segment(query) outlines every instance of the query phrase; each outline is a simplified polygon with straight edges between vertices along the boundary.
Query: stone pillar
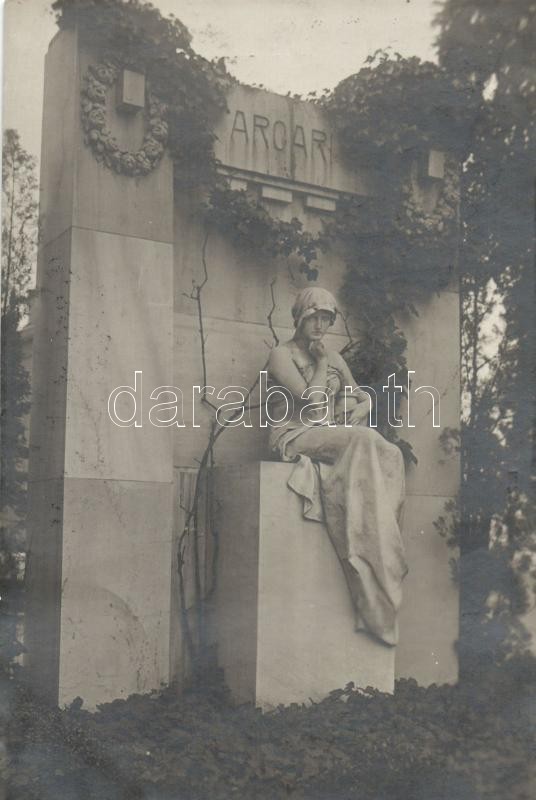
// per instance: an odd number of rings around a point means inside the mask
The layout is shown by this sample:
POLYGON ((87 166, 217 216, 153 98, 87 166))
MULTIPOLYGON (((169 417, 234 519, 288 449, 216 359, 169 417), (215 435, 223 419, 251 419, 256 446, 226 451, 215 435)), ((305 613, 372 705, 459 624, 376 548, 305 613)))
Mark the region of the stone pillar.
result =
MULTIPOLYGON (((156 428, 148 422, 148 398, 154 387, 168 384, 172 373, 173 213, 172 164, 166 156, 148 176, 136 178, 120 175, 98 163, 84 142, 80 121, 80 83, 93 57, 81 46, 76 32, 64 31, 54 37, 46 57, 41 180, 42 240, 38 268, 34 347, 33 400, 30 441, 30 532, 28 582, 27 663, 36 687, 61 705, 80 695, 88 707, 136 692, 152 691, 168 680, 172 519, 172 441, 168 428, 156 428), (134 371, 143 373, 137 388, 137 411, 131 427, 117 427, 108 416, 108 398, 114 387, 134 385, 134 371)), ((115 109, 115 86, 107 98, 107 124, 125 149, 138 149, 143 136, 143 112, 125 118, 115 109)), ((133 398, 124 393, 117 402, 118 413, 127 420, 133 412, 133 398)))
POLYGON ((434 524, 441 516, 450 517, 445 505, 456 499, 460 481, 460 458, 457 452, 445 453, 440 444, 441 433, 447 428, 460 429, 460 353, 459 336, 460 324, 458 292, 453 287, 419 306, 419 317, 404 322, 404 330, 408 340, 407 359, 408 367, 412 370, 408 409, 405 402, 400 413, 405 425, 399 435, 412 443, 419 462, 407 469, 404 523, 402 531, 410 569, 403 585, 403 601, 400 613, 400 640, 396 656, 396 678, 414 678, 422 685, 457 681, 458 661, 456 649, 459 627, 459 588, 451 567, 451 560, 457 556, 438 533, 434 524), (426 391, 416 391, 421 385, 436 387, 439 397, 436 407, 437 417, 433 418, 432 396, 426 391), (434 421, 441 426, 433 427, 434 421))

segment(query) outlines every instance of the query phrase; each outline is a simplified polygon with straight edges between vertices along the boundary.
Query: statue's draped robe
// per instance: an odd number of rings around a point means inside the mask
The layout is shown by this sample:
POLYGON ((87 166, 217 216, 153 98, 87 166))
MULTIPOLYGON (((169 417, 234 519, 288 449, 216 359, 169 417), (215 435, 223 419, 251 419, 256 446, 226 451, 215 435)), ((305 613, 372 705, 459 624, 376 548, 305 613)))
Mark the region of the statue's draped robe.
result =
MULTIPOLYGON (((343 569, 355 610, 357 630, 365 630, 389 645, 396 645, 398 638, 397 614, 401 603, 401 586, 407 567, 400 529, 405 489, 405 479, 403 459, 400 449, 387 441, 376 431, 363 425, 347 426, 335 423, 335 409, 344 389, 344 377, 332 365, 328 369, 328 387, 331 391, 327 415, 323 424, 303 425, 297 411, 282 427, 270 427, 270 446, 286 461, 297 461, 288 482, 289 487, 303 498, 304 517, 324 522, 343 569)), ((315 364, 295 364, 307 382, 311 382, 315 364)))

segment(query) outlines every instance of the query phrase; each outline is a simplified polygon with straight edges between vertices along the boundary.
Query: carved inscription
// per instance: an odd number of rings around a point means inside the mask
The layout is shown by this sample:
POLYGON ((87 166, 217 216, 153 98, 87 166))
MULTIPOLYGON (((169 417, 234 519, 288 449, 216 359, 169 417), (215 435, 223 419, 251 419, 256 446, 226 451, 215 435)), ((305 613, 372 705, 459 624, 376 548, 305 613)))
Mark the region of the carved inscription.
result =
POLYGON ((320 157, 325 164, 331 163, 331 138, 325 131, 312 128, 308 129, 300 124, 291 125, 280 119, 272 120, 261 114, 247 114, 241 110, 236 109, 230 136, 231 142, 236 143, 241 141, 246 145, 251 143, 256 147, 282 152, 290 148, 293 153, 301 152, 305 158, 313 158, 320 157))

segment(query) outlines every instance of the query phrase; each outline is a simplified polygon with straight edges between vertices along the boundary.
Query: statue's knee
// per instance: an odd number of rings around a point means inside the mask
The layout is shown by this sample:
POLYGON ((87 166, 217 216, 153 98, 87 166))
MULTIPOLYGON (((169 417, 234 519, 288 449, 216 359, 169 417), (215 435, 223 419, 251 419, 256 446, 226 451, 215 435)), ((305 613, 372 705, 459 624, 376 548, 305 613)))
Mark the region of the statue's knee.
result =
POLYGON ((354 446, 358 446, 363 447, 364 445, 368 447, 374 447, 376 443, 376 438, 378 435, 374 430, 364 426, 355 426, 348 429, 349 439, 353 447, 354 446))
POLYGON ((371 442, 375 442, 381 437, 376 430, 367 426, 361 425, 353 429, 355 431, 356 437, 367 440, 371 442))

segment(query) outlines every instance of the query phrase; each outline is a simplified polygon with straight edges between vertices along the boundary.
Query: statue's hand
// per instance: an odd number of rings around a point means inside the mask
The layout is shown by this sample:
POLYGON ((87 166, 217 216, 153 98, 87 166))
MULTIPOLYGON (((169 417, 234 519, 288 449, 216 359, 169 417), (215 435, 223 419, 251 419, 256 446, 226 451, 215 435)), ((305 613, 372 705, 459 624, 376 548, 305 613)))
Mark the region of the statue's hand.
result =
POLYGON ((369 413, 370 407, 370 403, 367 397, 367 399, 358 403, 352 410, 347 413, 346 418, 347 424, 355 425, 363 423, 366 419, 369 413))
POLYGON ((316 362, 327 360, 328 356, 326 347, 322 341, 313 341, 309 347, 309 352, 316 362))

